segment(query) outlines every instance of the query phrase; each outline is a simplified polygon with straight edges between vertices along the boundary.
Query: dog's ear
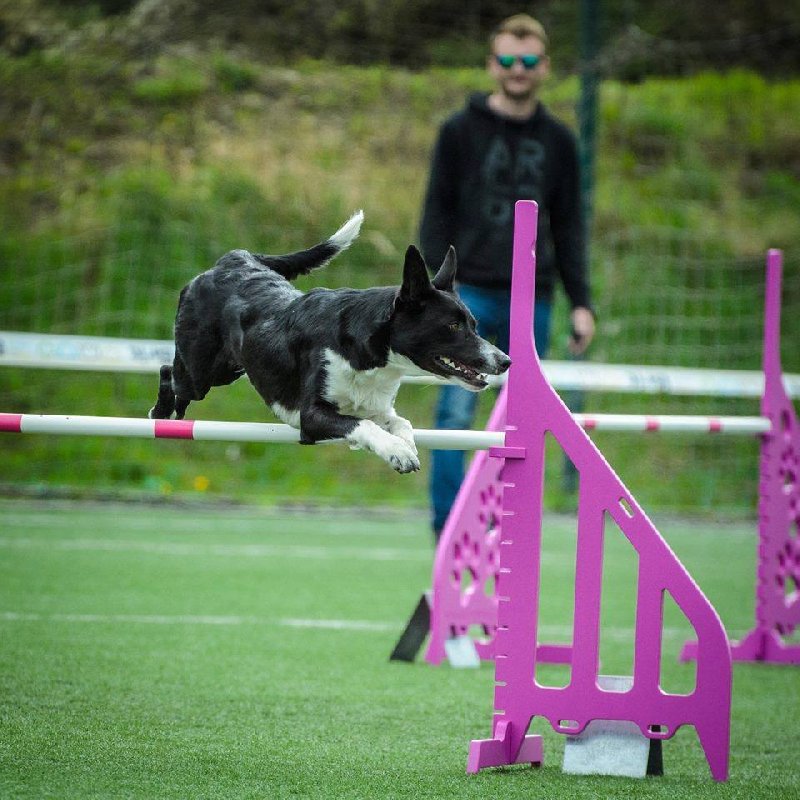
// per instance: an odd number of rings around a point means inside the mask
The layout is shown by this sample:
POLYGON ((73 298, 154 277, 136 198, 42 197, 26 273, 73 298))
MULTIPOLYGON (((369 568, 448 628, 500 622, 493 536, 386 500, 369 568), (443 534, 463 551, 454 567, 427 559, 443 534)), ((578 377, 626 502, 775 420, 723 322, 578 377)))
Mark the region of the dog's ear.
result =
POLYGON ((457 265, 457 261, 455 249, 451 244, 441 266, 432 280, 432 283, 435 288, 444 291, 453 293, 457 265))
POLYGON ((402 284, 400 288, 399 299, 403 302, 420 302, 426 293, 430 291, 431 285, 425 262, 420 252, 413 244, 406 250, 402 284))

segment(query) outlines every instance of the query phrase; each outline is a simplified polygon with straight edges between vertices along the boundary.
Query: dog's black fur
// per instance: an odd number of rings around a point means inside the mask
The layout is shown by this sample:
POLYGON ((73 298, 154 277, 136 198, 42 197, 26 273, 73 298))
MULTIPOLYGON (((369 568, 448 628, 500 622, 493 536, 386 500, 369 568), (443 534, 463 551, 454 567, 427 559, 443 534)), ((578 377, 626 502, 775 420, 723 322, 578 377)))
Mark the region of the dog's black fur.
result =
POLYGON ((394 399, 403 374, 431 374, 477 392, 486 387, 485 373, 496 375, 507 371, 511 359, 477 335, 474 318, 453 291, 457 259, 452 247, 432 282, 420 252, 411 245, 406 252, 402 285, 363 290, 318 288, 304 294, 288 282, 328 262, 356 238, 364 215, 359 212, 328 240, 304 251, 278 256, 254 254, 244 250, 231 251, 181 290, 175 325, 175 362, 162 368, 157 402, 149 416, 156 418, 183 418, 190 401, 203 399, 211 387, 229 384, 245 373, 261 396, 280 418, 300 429, 302 443, 310 444, 325 439, 344 438, 353 446, 374 451, 401 473, 420 468, 410 424, 394 412, 394 399))

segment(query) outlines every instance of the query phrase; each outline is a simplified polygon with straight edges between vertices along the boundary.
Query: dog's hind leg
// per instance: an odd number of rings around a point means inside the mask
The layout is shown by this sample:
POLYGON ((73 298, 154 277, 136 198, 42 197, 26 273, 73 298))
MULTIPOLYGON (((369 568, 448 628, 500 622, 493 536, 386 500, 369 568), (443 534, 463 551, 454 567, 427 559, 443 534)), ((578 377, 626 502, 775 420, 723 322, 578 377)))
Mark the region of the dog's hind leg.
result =
POLYGON ((158 394, 156 404, 152 407, 148 413, 148 417, 152 419, 169 419, 175 410, 175 395, 172 382, 173 368, 169 365, 164 365, 160 368, 159 385, 158 394))
POLYGON ((155 405, 148 413, 148 417, 152 419, 169 419, 175 414, 175 419, 183 419, 187 407, 190 401, 195 398, 191 382, 182 359, 176 354, 173 365, 163 365, 160 369, 159 387, 157 400, 155 405))
POLYGON ((176 353, 174 361, 172 377, 172 385, 174 392, 175 402, 174 400, 175 419, 183 419, 187 408, 192 400, 202 399, 207 392, 207 390, 198 396, 191 378, 181 357, 176 353))
POLYGON ((231 384, 245 373, 243 369, 229 364, 220 354, 207 374, 203 376, 203 380, 192 380, 188 370, 185 366, 183 361, 176 357, 173 375, 173 384, 175 395, 175 419, 183 419, 187 408, 191 401, 203 400, 213 386, 221 386, 231 384))
POLYGON ((168 419, 174 415, 174 419, 183 419, 190 401, 202 399, 208 391, 208 386, 199 395, 196 390, 183 360, 177 351, 172 366, 167 365, 161 366, 158 398, 156 404, 150 411, 148 417, 156 419, 168 419))

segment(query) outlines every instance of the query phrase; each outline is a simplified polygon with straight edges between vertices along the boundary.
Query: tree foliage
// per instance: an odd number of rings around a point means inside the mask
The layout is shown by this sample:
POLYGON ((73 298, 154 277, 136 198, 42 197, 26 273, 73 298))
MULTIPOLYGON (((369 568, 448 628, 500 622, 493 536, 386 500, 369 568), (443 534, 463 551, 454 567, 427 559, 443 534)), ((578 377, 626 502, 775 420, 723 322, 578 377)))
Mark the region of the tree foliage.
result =
POLYGON ((705 4, 681 0, 669 3, 653 3, 648 0, 598 0, 582 3, 571 0, 540 0, 534 4, 499 0, 320 0, 299 3, 294 0, 228 0, 220 5, 193 0, 0 0, 0 48, 29 47, 54 35, 63 35, 64 21, 76 28, 88 21, 128 32, 128 43, 156 47, 178 41, 212 41, 230 48, 244 47, 256 58, 285 63, 301 58, 324 59, 357 64, 384 63, 420 68, 433 65, 474 66, 483 60, 487 35, 499 20, 522 9, 539 17, 551 34, 552 48, 562 69, 574 69, 578 63, 582 7, 598 15, 602 51, 600 67, 608 77, 638 78, 651 73, 671 75, 735 65, 771 74, 796 73, 800 67, 800 3, 796 0, 742 0, 705 4), (56 33, 41 24, 47 18, 60 26, 56 33))

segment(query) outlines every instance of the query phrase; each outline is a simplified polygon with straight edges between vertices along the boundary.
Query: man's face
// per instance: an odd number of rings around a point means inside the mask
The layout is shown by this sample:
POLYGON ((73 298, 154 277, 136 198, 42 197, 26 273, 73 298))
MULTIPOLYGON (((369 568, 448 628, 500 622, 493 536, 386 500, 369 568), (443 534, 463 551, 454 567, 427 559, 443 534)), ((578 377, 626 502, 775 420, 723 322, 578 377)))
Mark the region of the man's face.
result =
POLYGON ((496 81, 501 92, 514 101, 523 101, 531 97, 543 82, 549 71, 549 60, 545 55, 545 44, 534 35, 520 39, 512 34, 502 33, 495 37, 493 51, 488 58, 487 67, 489 73, 496 81), (520 56, 533 56, 539 59, 535 66, 527 68, 520 56), (507 62, 513 56, 513 63, 507 67, 498 62, 498 56, 503 57, 508 56, 507 62))

